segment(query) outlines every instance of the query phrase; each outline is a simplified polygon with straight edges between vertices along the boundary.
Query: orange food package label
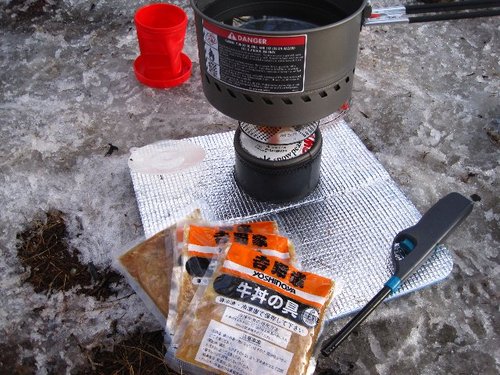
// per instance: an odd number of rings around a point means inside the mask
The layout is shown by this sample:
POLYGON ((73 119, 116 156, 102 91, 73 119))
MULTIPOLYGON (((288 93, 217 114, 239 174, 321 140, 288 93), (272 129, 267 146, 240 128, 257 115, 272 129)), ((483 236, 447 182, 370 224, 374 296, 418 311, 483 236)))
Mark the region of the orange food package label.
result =
MULTIPOLYGON (((199 285, 206 285, 209 279, 204 275, 211 263, 211 259, 218 255, 224 245, 230 242, 242 247, 251 247, 269 255, 273 255, 280 258, 285 262, 290 262, 295 260, 294 248, 288 238, 271 233, 257 233, 256 230, 270 230, 275 228, 274 222, 266 222, 262 224, 257 222, 244 225, 248 232, 236 232, 228 231, 227 228, 191 225, 186 228, 185 241, 185 249, 183 253, 183 262, 182 277, 177 306, 178 321, 181 319, 196 291, 199 285)), ((238 224, 240 229, 244 224, 238 224)), ((235 229, 235 226, 228 229, 235 229)))
POLYGON ((236 224, 228 226, 220 226, 219 229, 224 230, 243 233, 261 233, 274 234, 278 234, 278 229, 277 225, 275 221, 263 221, 259 222, 252 222, 236 224))
MULTIPOLYGON (((220 231, 247 233, 273 234, 278 234, 278 229, 276 221, 263 221, 261 222, 257 222, 241 223, 232 225, 220 226, 213 227, 213 225, 205 228, 216 228, 220 231)), ((184 240, 184 230, 179 227, 177 233, 177 242, 182 244, 184 240)))
POLYGON ((183 333, 177 339, 177 357, 201 368, 223 374, 228 373, 238 375, 265 374, 281 374, 294 375, 305 374, 333 292, 334 284, 332 280, 312 273, 302 271, 278 258, 266 255, 260 252, 232 245, 219 263, 201 299, 193 303, 192 310, 182 323, 186 325, 183 333))
POLYGON ((251 232, 242 232, 230 231, 224 228, 212 227, 206 227, 190 225, 187 231, 186 240, 187 251, 189 256, 195 256, 208 258, 212 258, 220 253, 221 246, 228 243, 236 243, 257 249, 266 254, 286 259, 290 258, 289 250, 290 246, 290 241, 286 237, 271 233, 251 232))

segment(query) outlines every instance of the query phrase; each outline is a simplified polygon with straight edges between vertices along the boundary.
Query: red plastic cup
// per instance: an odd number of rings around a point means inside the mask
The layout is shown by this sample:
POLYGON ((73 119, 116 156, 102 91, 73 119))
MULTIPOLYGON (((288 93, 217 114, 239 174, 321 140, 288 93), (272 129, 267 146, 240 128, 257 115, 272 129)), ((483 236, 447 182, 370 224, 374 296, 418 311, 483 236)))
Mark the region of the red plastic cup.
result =
POLYGON ((188 56, 182 53, 181 55, 182 67, 180 73, 176 75, 172 75, 169 70, 168 62, 164 55, 141 55, 134 61, 134 69, 136 77, 140 82, 150 87, 157 88, 168 88, 178 86, 187 80, 191 74, 192 63, 188 56))
POLYGON ((191 68, 191 62, 187 56, 182 53, 188 20, 187 16, 183 9, 175 5, 163 3, 156 3, 139 8, 134 17, 141 56, 138 57, 134 63, 134 69, 138 80, 146 85, 154 87, 171 87, 182 83, 190 76, 191 68), (154 80, 154 85, 149 84, 154 80))

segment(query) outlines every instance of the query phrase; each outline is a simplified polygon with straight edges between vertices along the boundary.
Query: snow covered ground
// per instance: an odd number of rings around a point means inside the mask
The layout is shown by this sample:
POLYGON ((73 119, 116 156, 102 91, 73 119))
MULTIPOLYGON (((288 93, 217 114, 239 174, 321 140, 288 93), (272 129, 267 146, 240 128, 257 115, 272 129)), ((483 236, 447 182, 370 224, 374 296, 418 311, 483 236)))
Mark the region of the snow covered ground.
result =
MULTIPOLYGON (((1 0, 0 88, 0 276, 0 347, 38 374, 67 373, 87 362, 81 348, 110 345, 137 330, 156 330, 161 328, 124 281, 115 286, 117 295, 103 300, 69 291, 37 294, 27 280, 30 271, 22 267, 17 255, 15 236, 50 209, 61 210, 66 216, 70 246, 79 250, 82 264, 92 264, 101 271, 111 264, 113 251, 142 236, 141 223, 127 164, 129 149, 164 139, 178 139, 236 129, 236 122, 218 112, 206 100, 201 89, 193 16, 186 1, 174 1, 186 9, 190 19, 184 52, 193 60, 193 77, 182 86, 168 90, 155 90, 137 83, 131 65, 138 53, 133 14, 143 1, 23 0, 1 0), (119 149, 106 156, 111 144, 119 149)), ((471 216, 445 244, 454 252, 455 267, 450 277, 443 283, 383 305, 330 359, 320 359, 317 372, 325 374, 399 373, 416 374, 474 373, 493 374, 500 370, 498 306, 499 267, 500 77, 500 24, 497 18, 421 24, 369 27, 362 30, 351 110, 347 118, 352 128, 422 213, 447 192, 456 191, 479 200, 471 216)), ((334 333, 347 321, 332 323, 327 332, 334 333)))

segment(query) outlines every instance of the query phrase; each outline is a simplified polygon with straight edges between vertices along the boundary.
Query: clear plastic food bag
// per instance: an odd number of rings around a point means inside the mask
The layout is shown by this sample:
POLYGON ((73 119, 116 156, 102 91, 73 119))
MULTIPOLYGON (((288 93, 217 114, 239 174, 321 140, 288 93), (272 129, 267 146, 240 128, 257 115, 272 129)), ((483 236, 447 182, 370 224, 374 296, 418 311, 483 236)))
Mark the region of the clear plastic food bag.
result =
POLYGON ((272 374, 302 375, 306 373, 310 362, 314 357, 315 344, 320 333, 326 310, 332 296, 334 285, 333 281, 325 277, 302 271, 278 258, 270 256, 234 243, 220 258, 208 284, 200 288, 183 318, 174 338, 177 358, 205 370, 221 374, 228 373, 237 375, 272 374))
POLYGON ((115 252, 114 265, 120 271, 137 294, 163 327, 167 324, 172 299, 178 296, 171 296, 171 290, 175 290, 172 284, 173 269, 178 261, 176 248, 177 244, 177 228, 185 223, 199 222, 201 218, 200 210, 196 209, 175 224, 159 232, 147 239, 142 238, 115 252))
POLYGON ((212 259, 220 254, 222 247, 229 243, 235 243, 255 249, 265 254, 277 257, 288 263, 295 259, 295 253, 293 245, 288 238, 275 234, 277 228, 275 222, 255 222, 228 226, 202 226, 192 225, 186 226, 184 240, 184 247, 182 251, 182 274, 179 295, 176 308, 178 316, 177 323, 181 320, 199 285, 207 284, 208 280, 205 274, 212 259), (245 233, 240 230, 245 229, 245 233))

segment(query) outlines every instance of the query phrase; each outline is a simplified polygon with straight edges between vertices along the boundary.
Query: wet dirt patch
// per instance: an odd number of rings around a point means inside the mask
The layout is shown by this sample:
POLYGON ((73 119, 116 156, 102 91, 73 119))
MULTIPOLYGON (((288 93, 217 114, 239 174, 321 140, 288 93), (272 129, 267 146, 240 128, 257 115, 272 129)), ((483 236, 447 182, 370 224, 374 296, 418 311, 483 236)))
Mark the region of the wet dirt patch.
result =
POLYGON ((127 339, 116 344, 112 351, 105 350, 101 348, 94 348, 87 356, 89 368, 76 372, 76 375, 98 374, 103 375, 123 375, 127 374, 142 375, 174 375, 175 373, 168 369, 164 361, 165 348, 164 344, 162 331, 157 331, 146 333, 141 332, 132 335, 127 339))
POLYGON ((494 145, 499 146, 500 146, 500 118, 499 118, 492 121, 491 122, 485 129, 487 135, 490 140, 494 145))
POLYGON ((49 295, 54 292, 73 290, 77 293, 92 296, 99 300, 103 300, 118 293, 113 286, 122 280, 122 276, 109 268, 100 270, 91 263, 87 265, 80 263, 78 256, 80 252, 76 249, 71 249, 68 243, 68 234, 64 214, 57 210, 49 210, 44 220, 35 220, 23 231, 17 234, 17 255, 20 262, 29 274, 23 282, 32 284, 36 293, 45 293, 49 295))
POLYGON ((40 16, 45 13, 44 8, 47 6, 51 6, 47 0, 12 0, 8 5, 7 9, 10 9, 18 11, 25 16, 30 18, 40 16))
POLYGON ((45 0, 13 0, 5 6, 5 11, 9 17, 17 22, 30 21, 36 18, 43 16, 52 12, 56 7, 57 2, 53 1, 45 0))
POLYGON ((2 373, 9 374, 26 375, 35 373, 36 369, 35 359, 31 357, 27 358, 22 358, 20 352, 23 348, 26 349, 30 349, 31 346, 30 343, 25 342, 21 343, 9 343, 0 344, 0 370, 2 373))

